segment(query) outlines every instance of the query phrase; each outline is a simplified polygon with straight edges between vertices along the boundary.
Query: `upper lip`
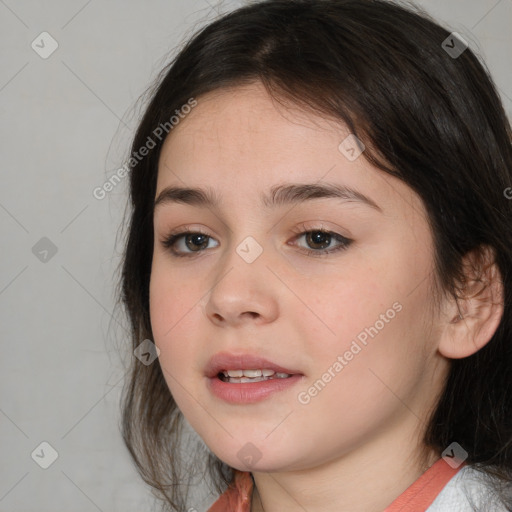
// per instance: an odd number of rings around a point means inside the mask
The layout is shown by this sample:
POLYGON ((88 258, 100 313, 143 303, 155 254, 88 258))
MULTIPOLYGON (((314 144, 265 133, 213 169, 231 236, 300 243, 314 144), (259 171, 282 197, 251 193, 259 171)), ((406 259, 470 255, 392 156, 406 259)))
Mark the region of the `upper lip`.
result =
POLYGON ((246 353, 241 353, 237 354, 225 352, 221 352, 214 355, 209 361, 205 369, 205 375, 210 378, 217 376, 220 372, 229 370, 268 369, 274 370, 277 373, 298 374, 302 374, 300 371, 284 367, 259 356, 246 353))

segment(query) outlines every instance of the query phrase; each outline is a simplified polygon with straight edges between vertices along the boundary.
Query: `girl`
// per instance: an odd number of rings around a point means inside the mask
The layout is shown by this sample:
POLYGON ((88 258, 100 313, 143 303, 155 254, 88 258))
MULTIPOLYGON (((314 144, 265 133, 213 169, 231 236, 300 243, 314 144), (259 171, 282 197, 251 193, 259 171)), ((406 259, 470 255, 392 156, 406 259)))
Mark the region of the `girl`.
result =
POLYGON ((443 28, 421 11, 382 0, 267 0, 238 9, 208 25, 192 38, 161 76, 134 139, 130 164, 131 214, 122 270, 122 300, 131 322, 134 357, 123 400, 123 437, 142 476, 156 491, 166 510, 187 511, 187 491, 194 468, 204 462, 218 492, 206 507, 213 512, 351 511, 360 512, 512 511, 512 193, 511 129, 490 76, 462 37, 443 28), (201 439, 199 445, 181 454, 183 427, 190 425, 201 439))

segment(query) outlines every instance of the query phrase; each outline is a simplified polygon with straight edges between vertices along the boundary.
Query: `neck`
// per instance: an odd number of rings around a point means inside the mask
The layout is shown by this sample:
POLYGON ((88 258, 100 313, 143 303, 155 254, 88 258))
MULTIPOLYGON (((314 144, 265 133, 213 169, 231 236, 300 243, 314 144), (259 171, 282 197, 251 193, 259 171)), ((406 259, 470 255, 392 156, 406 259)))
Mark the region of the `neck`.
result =
POLYGON ((439 459, 439 455, 430 450, 420 449, 407 452, 399 442, 395 445, 388 445, 389 450, 386 456, 382 451, 378 457, 368 455, 374 452, 350 454, 313 469, 274 473, 253 473, 255 484, 251 504, 251 512, 278 512, 285 510, 292 512, 362 512, 381 512, 388 506, 430 467, 434 463, 439 459))

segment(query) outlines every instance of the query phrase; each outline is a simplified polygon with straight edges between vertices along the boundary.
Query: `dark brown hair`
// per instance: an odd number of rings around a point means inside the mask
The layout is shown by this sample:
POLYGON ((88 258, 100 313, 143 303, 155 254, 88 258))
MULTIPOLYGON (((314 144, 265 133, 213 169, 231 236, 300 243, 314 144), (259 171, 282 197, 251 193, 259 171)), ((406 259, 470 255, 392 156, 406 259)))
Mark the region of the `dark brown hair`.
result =
MULTIPOLYGON (((132 156, 152 137, 156 144, 143 159, 130 159, 130 216, 122 266, 120 298, 130 321, 132 351, 145 339, 153 340, 149 310, 149 287, 153 246, 153 211, 160 151, 164 138, 157 140, 152 133, 191 99, 215 90, 260 81, 275 98, 342 122, 367 146, 364 156, 379 169, 400 179, 420 195, 427 210, 435 244, 436 279, 445 292, 457 297, 464 279, 461 259, 470 251, 491 247, 504 284, 504 315, 490 342, 470 357, 452 360, 447 382, 426 431, 425 444, 440 453, 455 440, 468 451, 468 463, 508 483, 512 477, 512 205, 503 192, 512 185, 512 132, 489 71, 469 47, 456 57, 441 46, 450 33, 417 7, 380 0, 267 0, 247 6, 222 16, 199 31, 159 75, 131 146, 132 156)), ((143 479, 154 488, 168 510, 185 510, 186 489, 191 469, 179 455, 183 418, 167 386, 158 360, 146 366, 133 356, 122 402, 122 436, 143 479)), ((199 450, 196 463, 204 463, 219 493, 232 480, 232 469, 209 452, 199 450)))

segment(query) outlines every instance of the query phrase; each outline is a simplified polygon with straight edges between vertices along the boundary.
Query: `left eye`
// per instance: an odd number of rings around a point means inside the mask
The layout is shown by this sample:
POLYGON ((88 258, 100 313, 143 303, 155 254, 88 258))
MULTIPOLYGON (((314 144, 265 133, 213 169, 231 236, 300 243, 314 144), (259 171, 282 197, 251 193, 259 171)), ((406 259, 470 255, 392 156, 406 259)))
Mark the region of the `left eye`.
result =
MULTIPOLYGON (((294 239, 305 238, 307 244, 313 247, 313 249, 302 248, 308 255, 321 256, 347 248, 352 242, 352 240, 330 231, 318 230, 301 231, 294 239), (332 249, 325 249, 331 244, 334 239, 339 244, 332 249)), ((214 239, 205 233, 190 231, 183 231, 169 236, 161 242, 166 249, 170 249, 171 254, 177 257, 191 257, 195 253, 204 252, 208 245, 209 240, 214 239), (183 240, 185 247, 192 252, 188 252, 182 248, 175 249, 183 240)))
MULTIPOLYGON (((346 248, 352 241, 336 233, 328 231, 318 230, 312 230, 310 231, 306 231, 300 234, 297 238, 305 237, 306 242, 309 247, 313 247, 325 253, 329 253, 346 248), (337 241, 339 245, 329 250, 325 250, 332 242, 333 240, 337 241)), ((306 249, 309 253, 314 252, 320 252, 317 250, 306 249)))

